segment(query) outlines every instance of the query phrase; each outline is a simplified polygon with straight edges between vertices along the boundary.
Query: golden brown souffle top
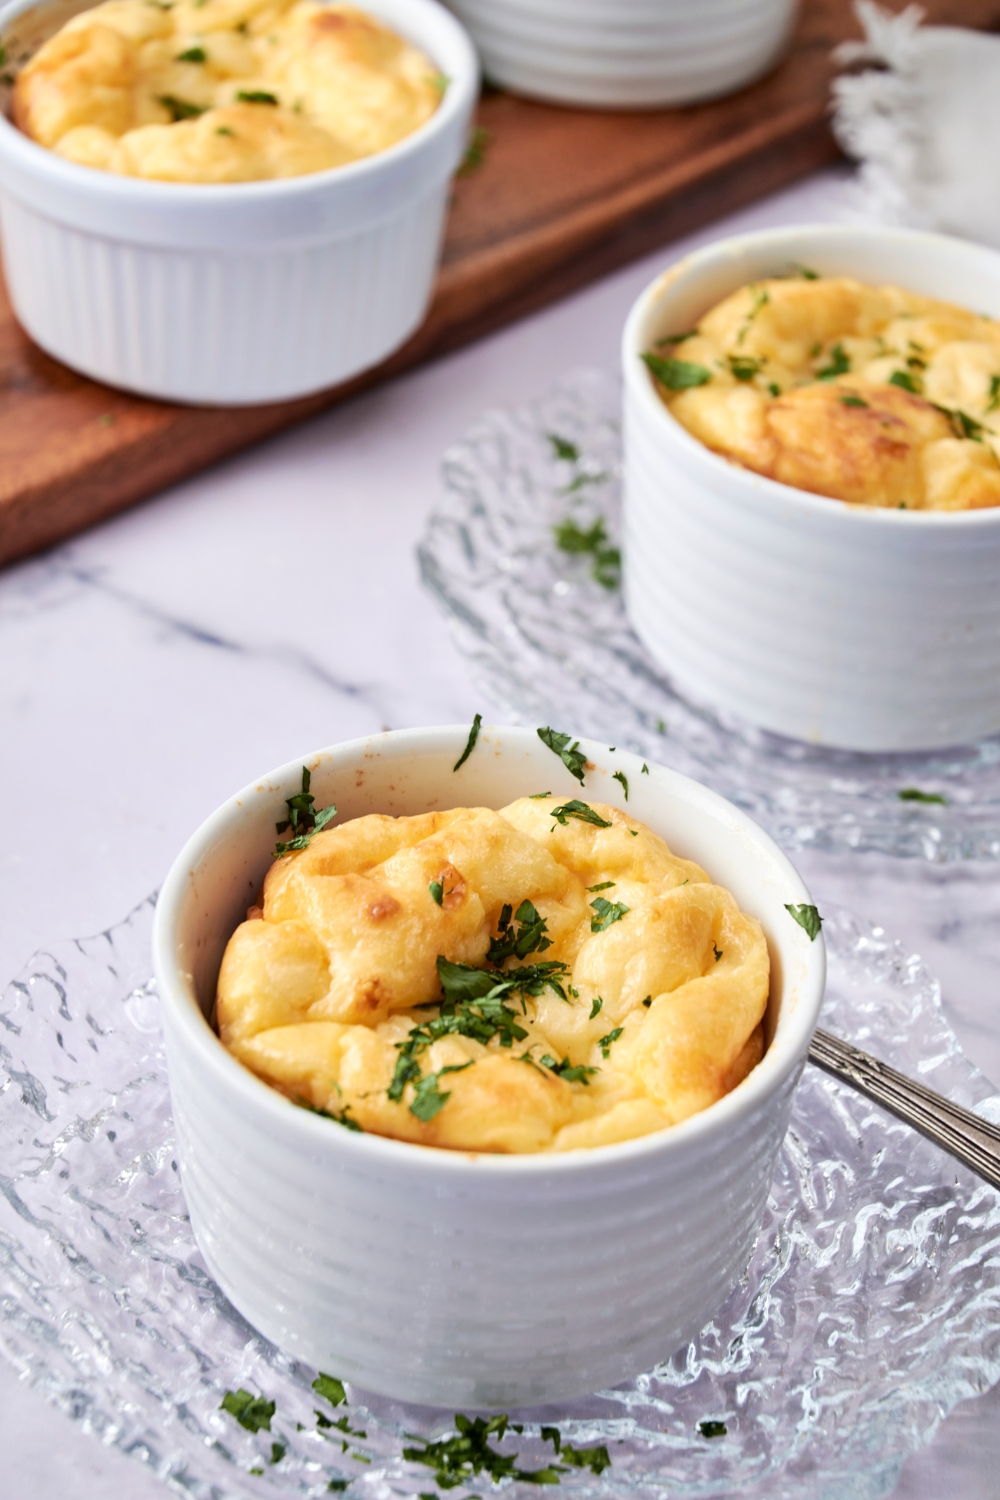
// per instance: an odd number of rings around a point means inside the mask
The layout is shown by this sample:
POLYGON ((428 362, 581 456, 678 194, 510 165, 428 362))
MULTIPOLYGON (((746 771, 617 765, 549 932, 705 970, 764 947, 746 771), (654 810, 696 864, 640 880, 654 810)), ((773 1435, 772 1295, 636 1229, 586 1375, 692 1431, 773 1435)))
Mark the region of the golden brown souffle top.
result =
POLYGON ((350 5, 297 0, 112 0, 76 15, 40 48, 15 79, 12 103, 13 122, 32 139, 75 163, 133 177, 176 182, 216 184, 298 176, 336 167, 383 150, 412 133, 436 112, 446 83, 426 56, 367 14, 350 5))
POLYGON ((707 447, 740 466, 793 487, 853 504, 914 510, 953 511, 1000 506, 1000 324, 989 317, 890 286, 868 286, 847 277, 819 277, 804 269, 792 276, 749 283, 712 308, 694 329, 665 336, 645 356, 660 396, 674 417, 707 447))

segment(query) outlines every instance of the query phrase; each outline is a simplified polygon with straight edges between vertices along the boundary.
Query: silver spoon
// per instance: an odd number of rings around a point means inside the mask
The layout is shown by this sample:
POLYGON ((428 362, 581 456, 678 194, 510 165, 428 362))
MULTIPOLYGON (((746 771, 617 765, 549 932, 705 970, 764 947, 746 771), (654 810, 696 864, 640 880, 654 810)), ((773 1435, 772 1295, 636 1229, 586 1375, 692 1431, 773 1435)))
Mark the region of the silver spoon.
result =
POLYGON ((809 1049, 809 1060, 870 1098, 943 1148, 995 1187, 1000 1188, 1000 1128, 900 1073, 888 1065, 821 1029, 817 1029, 809 1049))

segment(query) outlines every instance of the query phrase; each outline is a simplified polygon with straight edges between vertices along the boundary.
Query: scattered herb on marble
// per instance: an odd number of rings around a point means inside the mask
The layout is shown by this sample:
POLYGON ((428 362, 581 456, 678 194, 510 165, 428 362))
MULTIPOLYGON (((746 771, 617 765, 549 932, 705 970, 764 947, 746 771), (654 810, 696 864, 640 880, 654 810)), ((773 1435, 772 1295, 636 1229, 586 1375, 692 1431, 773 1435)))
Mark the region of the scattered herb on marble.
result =
POLYGON ((608 590, 614 590, 620 583, 621 559, 620 548, 609 546, 604 519, 599 517, 585 531, 571 518, 565 519, 553 528, 556 543, 559 549, 571 555, 588 555, 592 556, 591 577, 608 590))
POLYGON ((704 1420, 698 1423, 698 1430, 701 1436, 706 1439, 712 1439, 726 1436, 728 1431, 726 1423, 718 1420, 704 1420))
POLYGON ((314 807, 315 800, 310 791, 311 774, 307 768, 302 768, 302 790, 286 801, 289 817, 276 825, 276 831, 281 834, 290 828, 294 836, 290 841, 277 843, 273 852, 275 857, 306 848, 314 837, 336 816, 337 808, 332 804, 318 811, 314 807))
POLYGON ((598 1045, 604 1058, 609 1058, 611 1045, 619 1039, 623 1032, 624 1028, 622 1025, 614 1028, 606 1035, 598 1040, 598 1045))
POLYGON ((270 1431, 270 1424, 276 1409, 275 1403, 260 1396, 256 1396, 240 1387, 236 1392, 226 1390, 219 1408, 228 1412, 247 1431, 255 1433, 261 1430, 270 1431))
POLYGON ((490 132, 483 127, 476 127, 471 136, 465 153, 456 175, 467 175, 479 169, 484 165, 488 148, 492 140, 490 132))
MULTIPOLYGON (((331 1479, 327 1486, 327 1491, 342 1492, 347 1489, 349 1480, 344 1479, 331 1479)), ((432 1500, 436 1500, 435 1496, 432 1500)))
POLYGON ((158 96, 158 102, 166 108, 171 115, 174 123, 197 117, 206 112, 207 106, 199 106, 171 95, 158 96))
POLYGON ((925 792, 915 787, 906 787, 898 791, 897 796, 900 801, 928 804, 948 805, 948 799, 942 794, 925 792))
POLYGON ((458 771, 465 762, 469 759, 478 740, 482 723, 482 717, 480 713, 476 713, 471 726, 466 745, 460 757, 453 767, 453 773, 458 771))
POLYGON ((624 773, 619 770, 613 773, 613 779, 619 782, 622 787, 625 800, 628 801, 629 793, 629 787, 627 778, 624 773))
POLYGON ((237 90, 236 99, 240 102, 273 106, 278 106, 279 102, 278 97, 269 91, 261 90, 237 90))
POLYGON ((312 1383, 311 1388, 332 1405, 337 1406, 347 1404, 347 1396, 343 1383, 339 1378, 320 1372, 312 1383))
POLYGON ((268 1462, 273 1465, 278 1463, 284 1457, 288 1447, 283 1443, 273 1442, 271 1446, 271 1454, 268 1462))
POLYGON ((591 932, 596 933, 606 931, 611 925, 620 920, 629 912, 630 908, 622 903, 612 903, 603 897, 597 897, 590 905, 596 914, 591 920, 591 932))
POLYGON ((816 378, 821 381, 828 381, 850 372, 850 360, 842 345, 838 343, 831 348, 829 363, 816 372, 816 378))
POLYGON ((805 931, 811 941, 815 940, 821 929, 823 921, 815 905, 807 904, 785 904, 785 909, 796 923, 805 931))
POLYGON ((572 776, 584 785, 584 774, 587 764, 587 757, 579 748, 579 740, 574 741, 571 745, 572 736, 557 731, 549 727, 543 727, 536 730, 540 740, 559 757, 572 776))
POLYGON ((561 1469, 554 1466, 528 1472, 518 1468, 518 1456, 501 1454, 488 1440, 492 1437, 501 1442, 509 1425, 509 1418, 504 1414, 487 1419, 481 1416, 471 1418, 459 1413, 455 1415, 455 1436, 432 1441, 418 1439, 421 1446, 404 1446, 402 1455, 405 1460, 423 1464, 434 1470, 435 1479, 440 1489, 450 1489, 467 1484, 472 1477, 484 1472, 496 1484, 507 1478, 535 1484, 558 1484, 561 1469))
POLYGON ((711 371, 701 364, 646 352, 641 357, 657 381, 668 390, 677 391, 699 387, 709 382, 712 378, 711 371))
POLYGON ((570 818, 601 828, 608 828, 613 826, 611 822, 602 818, 593 808, 578 799, 573 799, 552 809, 550 815, 562 826, 567 826, 570 818))
POLYGON ((581 456, 580 451, 576 444, 553 433, 547 433, 546 436, 553 449, 554 456, 558 459, 574 463, 578 462, 581 456))

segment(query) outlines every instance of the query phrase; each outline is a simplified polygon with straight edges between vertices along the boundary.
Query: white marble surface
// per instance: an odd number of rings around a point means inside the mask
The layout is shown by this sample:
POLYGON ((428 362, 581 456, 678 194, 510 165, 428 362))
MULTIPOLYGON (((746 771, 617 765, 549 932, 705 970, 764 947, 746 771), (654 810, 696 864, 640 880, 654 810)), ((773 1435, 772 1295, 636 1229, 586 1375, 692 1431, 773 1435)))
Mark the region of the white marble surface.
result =
MULTIPOLYGON (((318 746, 387 726, 468 721, 483 704, 418 577, 413 550, 437 492, 439 455, 485 408, 539 394, 570 367, 614 364, 623 316, 638 290, 665 261, 661 253, 457 355, 397 381, 167 493, 39 559, 0 574, 0 765, 5 833, 0 854, 0 985, 12 978, 34 950, 55 939, 98 931, 121 917, 155 887, 183 839, 224 796, 265 769, 318 746)), ((967 866, 940 870, 861 857, 853 860, 812 856, 799 861, 819 900, 850 905, 924 954, 941 978, 951 1017, 969 1054, 988 1074, 1000 1079, 1000 1009, 993 991, 1000 943, 1000 869, 967 866)), ((0 1497, 24 1500, 152 1500, 167 1492, 141 1468, 72 1426, 0 1360, 0 1497)), ((1000 1400, 995 1392, 955 1411, 929 1449, 909 1460, 896 1493, 907 1500, 936 1500, 947 1491, 967 1500, 993 1500, 1000 1487, 1000 1400)), ((724 229, 843 216, 844 180, 833 173, 816 177, 697 237, 697 243, 724 229)))

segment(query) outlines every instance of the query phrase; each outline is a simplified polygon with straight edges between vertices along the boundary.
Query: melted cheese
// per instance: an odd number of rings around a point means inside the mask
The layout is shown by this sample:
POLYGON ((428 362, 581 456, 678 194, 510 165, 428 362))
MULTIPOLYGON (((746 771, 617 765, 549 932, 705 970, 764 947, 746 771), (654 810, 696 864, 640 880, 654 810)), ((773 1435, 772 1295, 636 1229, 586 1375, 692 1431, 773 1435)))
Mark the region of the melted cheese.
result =
POLYGON ((379 1134, 432 1146, 492 1152, 545 1152, 597 1146, 661 1130, 720 1099, 759 1061, 769 984, 769 954, 760 927, 695 865, 672 855, 663 840, 613 807, 590 804, 606 826, 553 818, 556 798, 520 799, 500 812, 477 808, 399 818, 369 815, 317 834, 306 850, 277 859, 265 881, 263 901, 230 938, 220 973, 216 1010, 221 1040, 242 1063, 288 1097, 379 1134), (522 964, 555 963, 554 984, 534 996, 511 990, 501 997, 521 1035, 429 1034, 414 1052, 419 1070, 396 1098, 390 1097, 401 1046, 440 1012, 439 960, 481 968, 506 916, 520 933, 532 912, 545 923, 537 948, 503 960, 499 983, 522 964), (437 1095, 426 1109, 416 1091, 437 1095), (623 911, 608 919, 602 900, 623 911))
POLYGON ((871 287, 847 278, 770 279, 741 288, 709 311, 692 335, 664 339, 652 353, 668 363, 658 367, 657 391, 675 418, 705 445, 738 465, 803 490, 855 504, 912 509, 958 510, 1000 505, 1000 322, 890 286, 871 287))
POLYGON ((174 0, 111 0, 76 16, 42 46, 16 78, 12 108, 14 123, 37 142, 80 164, 130 176, 180 182, 223 183, 302 175, 335 167, 388 148, 427 121, 440 103, 443 81, 423 54, 353 5, 309 0, 174 0))

